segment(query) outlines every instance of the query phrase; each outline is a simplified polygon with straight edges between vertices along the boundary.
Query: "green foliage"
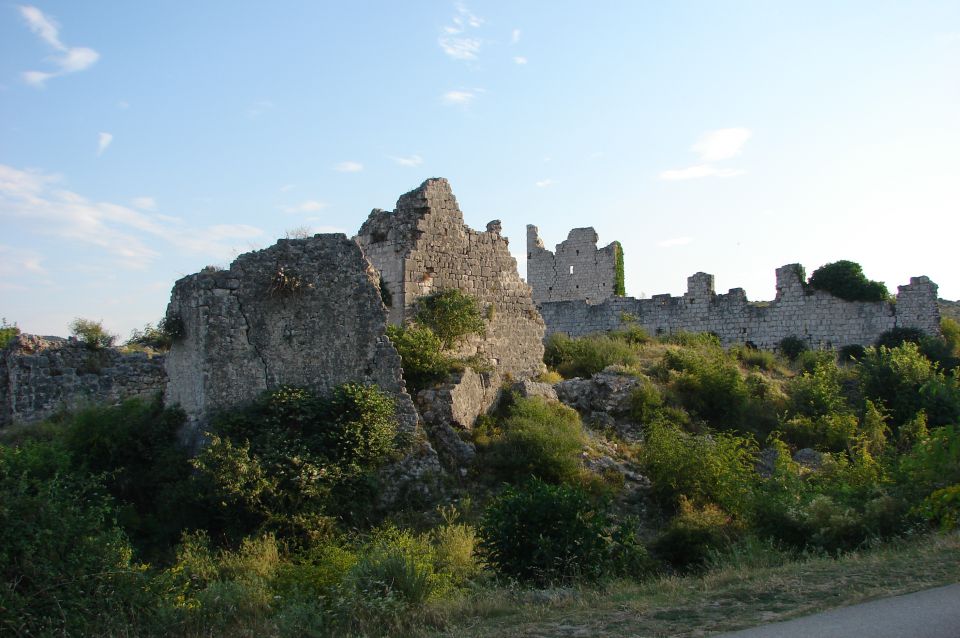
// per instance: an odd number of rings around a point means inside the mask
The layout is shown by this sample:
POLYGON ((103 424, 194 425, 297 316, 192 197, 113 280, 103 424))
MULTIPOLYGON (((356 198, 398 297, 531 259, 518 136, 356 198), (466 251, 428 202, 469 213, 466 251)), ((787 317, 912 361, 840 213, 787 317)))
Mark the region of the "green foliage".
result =
POLYGON ((447 349, 451 348, 458 340, 470 334, 483 335, 486 328, 477 299, 456 289, 446 289, 418 299, 415 318, 417 323, 432 330, 447 349))
POLYGON ((392 325, 387 327, 387 335, 401 356, 404 378, 411 392, 415 393, 442 380, 452 371, 453 362, 443 351, 443 344, 430 328, 415 325, 405 327, 392 325))
POLYGON ((911 450, 899 459, 899 470, 903 476, 899 481, 914 494, 922 498, 934 491, 960 482, 960 426, 949 425, 931 430, 928 436, 920 437, 911 450))
POLYGON ((733 428, 742 424, 751 402, 750 391, 738 366, 720 347, 706 347, 667 351, 659 365, 661 378, 667 379, 672 398, 689 412, 705 420, 715 427, 733 428))
POLYGON ((585 441, 579 414, 573 409, 556 402, 549 402, 541 397, 516 398, 510 407, 501 429, 486 445, 484 465, 493 469, 501 479, 513 481, 522 481, 532 476, 549 483, 570 483, 579 481, 583 472, 580 457, 585 441))
POLYGON ((941 334, 946 344, 953 356, 960 357, 960 322, 948 316, 942 316, 940 324, 941 334))
POLYGON ((795 445, 800 448, 815 448, 823 450, 841 451, 846 449, 857 433, 858 421, 855 415, 851 413, 830 413, 813 417, 802 414, 796 414, 784 420, 782 424, 785 438, 795 445))
POLYGON ((625 287, 624 262, 623 248, 619 241, 613 242, 614 250, 614 257, 615 273, 613 285, 613 295, 622 297, 626 296, 625 287))
POLYGON ((0 349, 5 348, 16 336, 20 334, 20 330, 16 323, 12 324, 8 324, 6 318, 2 318, 0 321, 0 349))
POLYGON ((754 467, 758 452, 756 442, 750 437, 741 437, 723 432, 693 436, 670 423, 656 422, 647 426, 645 442, 640 454, 641 463, 653 486, 653 494, 662 505, 669 509, 679 508, 684 497, 699 507, 711 503, 718 505, 729 514, 739 517, 745 513, 749 495, 757 479, 754 467))
POLYGON ((849 362, 854 362, 863 357, 866 351, 865 347, 859 344, 849 344, 842 347, 838 350, 838 357, 840 361, 849 362))
POLYGON ((947 532, 960 528, 960 483, 934 491, 918 506, 918 512, 928 521, 943 531, 947 532))
POLYGON ((116 337, 107 332, 100 321, 96 321, 80 318, 76 318, 69 325, 70 333, 74 336, 82 343, 92 350, 97 350, 109 347, 113 345, 116 337))
POLYGON ((566 378, 581 377, 589 377, 611 365, 618 365, 629 367, 636 365, 638 361, 637 353, 633 346, 625 341, 608 335, 590 335, 573 339, 562 333, 554 333, 546 340, 544 362, 566 378))
POLYGON ((924 332, 916 328, 908 327, 896 327, 886 331, 879 336, 874 345, 878 347, 883 346, 889 348, 895 348, 908 342, 920 345, 926 336, 924 332))
POLYGON ((742 364, 748 367, 766 371, 771 371, 777 368, 777 359, 773 352, 746 347, 739 347, 731 351, 742 364))
POLYGON ((638 423, 643 424, 652 422, 662 414, 664 403, 662 395, 657 386, 649 379, 642 376, 630 394, 629 401, 631 418, 638 423))
POLYGON ((657 556, 677 569, 686 570, 702 568, 711 556, 725 549, 739 535, 739 529, 728 515, 715 505, 708 503, 698 507, 685 498, 681 496, 678 515, 674 516, 664 530, 658 537, 651 548, 657 556))
POLYGON ((721 343, 719 337, 712 333, 696 333, 681 331, 662 337, 661 340, 664 343, 687 347, 698 348, 721 348, 721 343))
POLYGON ((920 353, 918 345, 908 342, 893 349, 882 346, 868 349, 858 365, 863 396, 883 405, 891 416, 891 424, 894 431, 921 410, 925 410, 931 426, 960 422, 960 389, 955 375, 946 375, 934 364, 920 353))
POLYGON ((386 528, 375 535, 374 540, 365 547, 361 558, 349 573, 351 585, 365 597, 395 599, 408 604, 421 605, 438 591, 440 583, 432 562, 432 548, 425 538, 416 536, 408 531, 401 531, 394 528, 386 528))
POLYGON ((783 337, 778 346, 779 350, 785 357, 791 361, 795 361, 803 352, 809 349, 806 341, 794 335, 783 337))
POLYGON ((873 302, 884 301, 889 298, 889 293, 885 285, 881 282, 869 280, 865 277, 861 266, 855 262, 842 260, 824 265, 814 271, 811 276, 808 283, 810 287, 828 292, 836 297, 851 301, 862 301, 873 302))
POLYGON ((485 511, 479 529, 481 547, 488 562, 502 575, 542 585, 582 579, 593 580, 624 573, 626 567, 633 569, 645 564, 645 551, 625 525, 617 526, 611 518, 604 503, 597 504, 582 488, 563 485, 556 486, 534 480, 520 487, 509 487, 491 502, 485 511))
POLYGON ((185 328, 182 320, 179 315, 170 315, 160 320, 156 326, 147 323, 142 330, 133 330, 126 346, 135 345, 147 347, 160 351, 166 351, 170 349, 174 341, 183 337, 185 332, 185 328))

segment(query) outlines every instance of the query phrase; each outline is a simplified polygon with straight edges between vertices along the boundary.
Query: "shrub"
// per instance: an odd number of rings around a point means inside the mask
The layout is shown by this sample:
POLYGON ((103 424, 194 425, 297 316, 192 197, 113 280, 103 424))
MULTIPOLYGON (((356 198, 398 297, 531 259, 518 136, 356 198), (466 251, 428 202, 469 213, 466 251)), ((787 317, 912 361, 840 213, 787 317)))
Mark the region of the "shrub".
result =
POLYGON ((657 556, 677 569, 686 570, 703 567, 711 556, 726 548, 737 537, 739 530, 730 517, 716 506, 708 503, 698 507, 685 498, 681 497, 678 514, 672 519, 650 548, 657 556))
POLYGON ((362 549, 362 556, 352 569, 348 577, 352 587, 361 596, 397 600, 408 605, 422 605, 439 590, 440 583, 432 563, 432 549, 426 540, 415 536, 410 531, 401 531, 394 528, 387 528, 378 532, 370 543, 362 549))
POLYGON ((838 351, 838 356, 841 361, 848 362, 854 362, 863 357, 866 351, 865 347, 859 344, 850 344, 840 348, 838 351))
POLYGON ((960 483, 934 491, 928 496, 918 508, 918 512, 927 520, 947 533, 960 527, 960 483))
POLYGON ((744 514, 748 498, 757 477, 754 467, 758 451, 755 441, 750 437, 740 437, 727 433, 691 435, 674 425, 662 422, 655 422, 647 427, 645 443, 640 453, 640 461, 653 486, 653 494, 662 505, 670 509, 678 508, 685 497, 695 505, 717 504, 728 513, 737 516, 744 514))
POLYGON ((851 411, 851 407, 847 401, 842 387, 843 377, 842 372, 833 361, 817 361, 812 371, 803 373, 795 377, 787 384, 788 410, 791 414, 815 418, 837 413, 847 413, 851 411))
POLYGON ((900 482, 921 499, 934 491, 960 482, 960 426, 950 425, 931 430, 928 436, 917 441, 909 452, 899 459, 899 470, 902 475, 900 482))
POLYGON ((93 350, 97 350, 109 347, 113 345, 116 337, 108 333, 103 327, 102 322, 80 318, 76 318, 70 323, 69 328, 72 335, 89 348, 93 350))
POLYGON ((561 333, 555 333, 547 339, 544 358, 545 363, 566 378, 579 377, 589 377, 611 365, 619 365, 627 367, 635 366, 638 361, 637 352, 628 342, 606 335, 593 335, 572 339, 561 333))
POLYGON ((427 296, 418 300, 415 318, 420 325, 431 329, 442 342, 445 348, 451 348, 456 341, 470 334, 482 335, 485 331, 485 324, 476 298, 455 289, 447 289, 427 296))
POLYGON ((507 480, 522 481, 532 476, 550 483, 566 483, 578 481, 583 473, 580 457, 585 441, 579 414, 574 410, 557 402, 549 402, 541 397, 517 398, 510 407, 502 426, 501 433, 491 440, 486 451, 489 466, 501 477, 507 480))
POLYGON ((15 323, 13 324, 8 324, 6 318, 2 318, 0 321, 0 349, 5 348, 16 336, 20 334, 20 330, 15 323))
POLYGON ((452 360, 443 351, 443 344, 430 328, 418 326, 401 327, 392 325, 387 327, 387 335, 399 353, 402 363, 404 378, 413 394, 444 379, 452 371, 452 360))
POLYGON ((733 351, 739 361, 745 366, 766 371, 770 371, 776 369, 777 360, 775 356, 772 352, 752 348, 742 347, 733 351))
POLYGON ((615 273, 613 285, 613 295, 622 297, 626 296, 625 288, 624 265, 624 258, 622 246, 618 240, 613 242, 614 251, 615 273))
POLYGON ((727 358, 721 348, 674 350, 666 352, 660 364, 660 375, 669 377, 669 386, 672 396, 688 411, 717 427, 733 428, 741 424, 751 401, 749 391, 738 366, 727 358))
POLYGON ((573 486, 553 486, 534 479, 521 487, 509 487, 491 502, 485 511, 479 529, 481 547, 487 560, 500 574, 523 581, 544 585, 581 579, 596 580, 607 574, 623 573, 625 565, 644 564, 645 552, 633 536, 614 524, 605 505, 595 503, 585 491, 573 486))
POLYGON ((680 331, 661 338, 661 342, 676 345, 699 348, 721 348, 721 343, 719 338, 716 334, 710 333, 695 333, 680 331))
POLYGON ((881 334, 874 344, 876 347, 883 346, 889 348, 895 348, 909 342, 919 345, 923 341, 926 336, 924 332, 916 328, 908 327, 896 327, 881 334))
POLYGON ((663 406, 663 397, 657 386, 649 378, 641 377, 629 396, 630 416, 636 422, 642 424, 651 422, 662 414, 663 406))
POLYGON ((812 417, 801 414, 797 414, 785 420, 783 424, 785 438, 799 448, 815 448, 824 450, 839 451, 845 451, 856 435, 858 423, 856 416, 851 413, 829 413, 812 417))
POLYGON ((851 301, 862 301, 873 302, 884 301, 889 298, 889 293, 885 285, 881 282, 868 280, 864 275, 861 266, 855 262, 842 260, 824 265, 814 271, 811 275, 808 283, 811 288, 825 291, 839 298, 851 301))
POLYGON ((799 357, 801 353, 809 349, 806 341, 794 335, 783 337, 778 346, 779 350, 785 357, 791 361, 795 361, 799 357))

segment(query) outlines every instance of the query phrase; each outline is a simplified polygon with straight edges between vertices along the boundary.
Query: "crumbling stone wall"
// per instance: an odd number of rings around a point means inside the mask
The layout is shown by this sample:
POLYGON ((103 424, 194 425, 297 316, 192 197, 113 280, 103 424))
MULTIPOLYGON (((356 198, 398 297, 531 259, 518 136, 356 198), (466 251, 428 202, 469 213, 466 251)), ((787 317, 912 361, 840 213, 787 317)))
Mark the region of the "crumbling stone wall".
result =
POLYGON ((527 224, 527 281, 532 288, 535 303, 571 300, 583 300, 590 304, 599 303, 615 295, 616 265, 618 245, 614 242, 602 248, 597 248, 598 236, 593 228, 576 228, 570 231, 566 240, 556 245, 555 253, 545 249, 536 226, 527 224))
POLYGON ((542 371, 544 324, 532 300, 530 287, 519 277, 515 261, 509 252, 507 238, 500 235, 500 221, 490 221, 485 232, 475 231, 464 224, 463 216, 446 179, 428 179, 418 188, 400 197, 394 211, 373 210, 355 239, 377 272, 375 280, 382 281, 392 305, 388 319, 396 325, 412 315, 417 299, 432 292, 448 289, 457 289, 478 299, 487 319, 487 335, 467 340, 462 354, 479 354, 492 362, 499 373, 526 379, 542 371))
POLYGON ((65 408, 73 408, 86 403, 117 403, 130 397, 153 398, 163 391, 166 381, 163 356, 139 352, 125 353, 114 347, 93 351, 77 340, 21 334, 16 337, 0 353, 0 427, 18 423, 29 423, 42 420, 65 408))
POLYGON ((769 302, 749 302, 743 289, 735 288, 724 294, 715 294, 713 276, 700 272, 688 278, 688 292, 681 297, 657 295, 650 299, 612 298, 600 304, 591 304, 581 300, 542 303, 539 307, 547 326, 548 334, 562 332, 575 336, 624 328, 629 322, 641 326, 652 334, 668 334, 680 331, 715 333, 725 345, 751 343, 759 348, 773 349, 787 336, 799 336, 812 348, 837 348, 852 344, 871 345, 885 331, 898 327, 917 328, 929 334, 938 334, 940 317, 937 301, 937 285, 925 277, 913 277, 909 284, 898 287, 896 302, 852 302, 839 299, 826 292, 809 289, 804 285, 804 270, 798 263, 776 269, 776 298, 769 302))
POLYGON ((395 396, 402 428, 412 433, 418 421, 413 403, 404 386, 398 353, 385 335, 386 318, 376 275, 356 244, 340 233, 295 240, 282 239, 269 248, 239 256, 226 271, 206 269, 175 282, 166 316, 181 318, 185 335, 175 342, 166 360, 169 381, 166 391, 166 403, 180 405, 194 422, 202 422, 215 412, 249 403, 264 391, 286 385, 309 387, 322 393, 346 382, 374 383, 395 396))

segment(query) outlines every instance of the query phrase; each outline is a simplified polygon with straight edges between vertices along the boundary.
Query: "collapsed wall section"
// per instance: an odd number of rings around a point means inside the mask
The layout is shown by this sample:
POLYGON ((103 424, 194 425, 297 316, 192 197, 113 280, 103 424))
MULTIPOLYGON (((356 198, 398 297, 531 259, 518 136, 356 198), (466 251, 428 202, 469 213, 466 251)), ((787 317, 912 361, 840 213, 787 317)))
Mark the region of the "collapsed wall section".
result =
POLYGON ((382 280, 392 306, 389 315, 391 323, 398 324, 412 316, 418 299, 433 292, 455 288, 476 298, 485 314, 487 327, 485 336, 469 339, 463 346, 465 355, 477 354, 491 361, 499 373, 526 379, 542 371, 544 324, 533 302, 530 288, 519 276, 514 258, 510 255, 508 239, 500 235, 500 221, 491 221, 483 233, 467 227, 447 179, 435 178, 427 180, 418 188, 401 196, 394 211, 373 210, 355 239, 377 272, 376 281, 382 280))
POLYGON ((167 356, 168 383, 165 402, 182 407, 194 423, 202 423, 216 412, 249 403, 261 393, 285 385, 308 387, 322 393, 348 382, 373 383, 395 396, 402 428, 412 432, 417 423, 416 412, 404 386, 398 353, 385 335, 386 319, 377 279, 357 245, 342 234, 329 234, 294 240, 282 239, 269 248, 239 256, 227 270, 206 269, 175 282, 166 316, 179 318, 185 330, 167 356))
POLYGON ((539 305, 549 334, 561 332, 574 336, 623 328, 630 324, 641 326, 651 334, 671 334, 679 331, 716 333, 724 345, 750 343, 759 348, 775 349, 783 338, 793 336, 801 338, 812 348, 839 348, 851 344, 870 345, 884 332, 896 327, 917 328, 928 334, 938 334, 940 317, 937 301, 937 285, 925 277, 913 277, 908 285, 899 286, 896 302, 855 302, 842 300, 826 292, 810 289, 804 285, 802 267, 796 263, 776 269, 776 298, 769 302, 749 302, 743 289, 735 288, 724 294, 715 294, 713 275, 698 273, 688 278, 688 290, 683 296, 657 295, 649 299, 613 298, 599 304, 589 304, 582 300, 545 303, 539 305))
POLYGON ((554 253, 545 248, 535 225, 527 225, 527 281, 532 289, 535 303, 572 300, 583 300, 587 303, 599 303, 616 295, 618 243, 614 242, 603 248, 597 248, 598 236, 593 228, 576 228, 570 231, 566 240, 556 245, 554 253))
POLYGON ((103 403, 114 404, 129 398, 152 399, 162 393, 166 382, 163 356, 136 352, 127 353, 115 348, 93 350, 75 339, 19 334, 0 353, 0 427, 21 423, 37 422, 53 415, 59 410, 75 408, 85 404, 103 403))

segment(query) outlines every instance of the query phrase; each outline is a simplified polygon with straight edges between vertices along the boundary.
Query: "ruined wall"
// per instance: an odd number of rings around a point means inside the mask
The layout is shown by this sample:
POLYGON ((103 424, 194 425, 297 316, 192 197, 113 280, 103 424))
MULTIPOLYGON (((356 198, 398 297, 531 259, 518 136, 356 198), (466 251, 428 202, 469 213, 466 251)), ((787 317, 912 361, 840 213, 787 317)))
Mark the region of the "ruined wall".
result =
POLYGON ((570 231, 566 240, 557 245, 554 252, 545 249, 536 226, 527 225, 527 281, 532 289, 535 303, 571 300, 584 300, 588 303, 599 303, 613 296, 616 276, 616 256, 617 246, 615 242, 603 248, 597 249, 598 236, 593 228, 576 228, 570 231))
POLYGON ((628 319, 653 334, 668 334, 680 331, 716 333, 725 345, 750 342, 760 348, 774 349, 785 336, 801 337, 813 348, 837 348, 852 344, 871 345, 882 333, 895 327, 915 327, 929 334, 938 334, 940 317, 937 302, 937 286, 926 277, 911 278, 909 285, 899 286, 896 302, 852 302, 842 300, 822 291, 810 290, 803 285, 803 267, 793 263, 776 270, 777 294, 774 301, 749 303, 743 289, 736 288, 718 296, 715 292, 713 275, 698 273, 688 278, 688 292, 681 297, 658 295, 650 299, 612 298, 601 304, 589 304, 582 300, 544 303, 539 306, 549 333, 562 332, 574 336, 623 328, 628 319))
POLYGON ((144 353, 124 353, 114 348, 93 351, 76 340, 20 334, 0 354, 0 427, 18 423, 29 423, 42 420, 65 408, 73 408, 88 403, 116 403, 128 398, 154 398, 163 391, 166 381, 163 355, 148 356, 144 353))
POLYGON ((310 387, 322 393, 346 382, 374 383, 395 396, 402 427, 412 432, 417 423, 416 412, 402 380, 399 355, 385 335, 386 318, 375 273, 370 268, 357 245, 340 233, 295 240, 282 239, 270 248, 241 255, 224 271, 205 270, 177 281, 166 314, 182 318, 185 336, 175 342, 166 360, 169 381, 166 392, 166 403, 180 405, 195 422, 201 422, 217 411, 249 403, 262 392, 283 385, 310 387))
POLYGON ((417 299, 432 292, 448 289, 458 289, 477 298, 487 317, 486 337, 469 339, 464 345, 465 354, 477 353, 492 360, 500 373, 529 378, 542 370, 544 324, 532 300, 530 287, 519 277, 515 261, 509 252, 507 239, 501 236, 499 221, 490 222, 485 232, 475 231, 464 224, 463 216, 446 179, 429 179, 418 188, 400 197, 394 211, 373 210, 355 239, 383 281, 392 301, 389 317, 392 323, 398 323, 412 315, 417 299))

